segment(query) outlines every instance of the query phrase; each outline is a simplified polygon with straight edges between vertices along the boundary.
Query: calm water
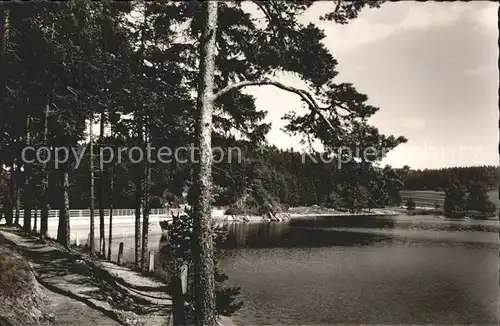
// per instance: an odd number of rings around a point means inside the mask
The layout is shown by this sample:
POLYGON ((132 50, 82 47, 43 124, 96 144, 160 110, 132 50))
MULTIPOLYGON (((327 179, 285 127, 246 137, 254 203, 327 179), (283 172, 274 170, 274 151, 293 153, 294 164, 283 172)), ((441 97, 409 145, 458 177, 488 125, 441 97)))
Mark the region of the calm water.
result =
POLYGON ((220 265, 230 278, 227 283, 241 287, 244 306, 233 318, 238 325, 315 324, 485 324, 490 325, 497 324, 499 290, 498 275, 498 223, 494 221, 450 221, 431 216, 400 216, 394 217, 307 218, 286 223, 262 223, 232 224, 220 265))

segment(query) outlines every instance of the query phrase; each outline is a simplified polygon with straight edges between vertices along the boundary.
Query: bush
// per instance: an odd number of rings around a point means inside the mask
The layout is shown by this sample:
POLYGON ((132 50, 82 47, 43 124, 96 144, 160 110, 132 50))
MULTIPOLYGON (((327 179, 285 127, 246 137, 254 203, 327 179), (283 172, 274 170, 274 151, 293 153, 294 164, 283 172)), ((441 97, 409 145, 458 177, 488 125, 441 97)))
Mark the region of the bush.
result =
POLYGON ((261 211, 261 209, 256 201, 253 197, 249 196, 244 198, 242 199, 244 200, 239 200, 230 205, 228 209, 226 210, 225 215, 259 215, 261 211))
POLYGON ((281 205, 282 211, 284 212, 288 212, 290 208, 290 205, 287 203, 285 203, 281 205))
POLYGON ((150 198, 150 208, 154 209, 157 208, 164 208, 165 202, 165 201, 162 197, 156 196, 154 196, 150 198))
MULTIPOLYGON (((189 306, 186 312, 186 316, 188 324, 194 321, 193 305, 194 301, 193 284, 194 279, 193 274, 193 265, 191 253, 193 236, 192 232, 193 226, 192 211, 188 210, 185 215, 181 215, 175 218, 172 222, 165 226, 168 235, 164 245, 160 251, 164 271, 171 275, 180 273, 176 269, 185 264, 189 267, 187 290, 186 296, 184 298, 189 306)), ((229 277, 218 268, 216 256, 214 256, 215 275, 216 287, 216 309, 218 314, 227 316, 235 312, 244 304, 236 299, 240 292, 240 288, 224 286, 224 283, 229 277)), ((227 235, 227 227, 217 227, 213 226, 214 238, 214 247, 220 245, 227 235)))
POLYGON ((485 204, 485 212, 483 213, 490 214, 492 217, 495 213, 497 208, 495 204, 492 201, 488 200, 487 200, 485 204))
POLYGON ((411 197, 407 200, 406 205, 407 210, 414 210, 416 208, 416 204, 412 198, 413 197, 411 197))

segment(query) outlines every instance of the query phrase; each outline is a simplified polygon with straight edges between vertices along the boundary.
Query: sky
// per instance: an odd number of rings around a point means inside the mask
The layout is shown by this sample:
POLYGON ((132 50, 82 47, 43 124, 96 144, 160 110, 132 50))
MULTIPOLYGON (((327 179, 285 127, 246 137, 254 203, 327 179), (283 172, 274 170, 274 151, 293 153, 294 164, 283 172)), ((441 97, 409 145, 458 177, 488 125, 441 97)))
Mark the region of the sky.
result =
MULTIPOLYGON (((352 82, 358 91, 369 95, 369 104, 381 108, 370 120, 382 133, 405 136, 409 141, 392 151, 382 163, 398 167, 406 165, 416 169, 482 165, 499 165, 498 146, 499 137, 498 122, 498 37, 497 16, 498 4, 484 1, 470 2, 387 2, 379 8, 363 9, 358 18, 345 25, 319 21, 319 16, 332 7, 332 2, 325 1, 314 4, 300 19, 305 23, 312 21, 325 31, 327 36, 323 41, 338 61, 338 73, 337 82, 352 82)), ((246 92, 255 96, 257 108, 269 111, 266 122, 271 122, 273 126, 267 140, 279 148, 301 150, 300 138, 287 135, 280 130, 285 124, 280 118, 289 111, 302 112, 300 99, 294 95, 269 86, 248 88, 246 92)), ((301 80, 288 76, 281 76, 279 80, 298 87, 304 86, 301 80)))

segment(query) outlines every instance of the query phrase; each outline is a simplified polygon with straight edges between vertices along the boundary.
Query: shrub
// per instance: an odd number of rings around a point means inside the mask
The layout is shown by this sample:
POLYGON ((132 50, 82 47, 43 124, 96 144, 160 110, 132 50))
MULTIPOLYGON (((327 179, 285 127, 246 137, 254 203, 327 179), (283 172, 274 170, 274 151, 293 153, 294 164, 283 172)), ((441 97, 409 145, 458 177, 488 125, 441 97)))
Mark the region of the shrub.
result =
POLYGON ((414 210, 416 208, 416 204, 412 198, 413 197, 411 197, 407 200, 406 205, 407 210, 414 210))
MULTIPOLYGON (((192 211, 187 210, 185 215, 181 215, 174 218, 173 222, 164 226, 168 234, 165 246, 161 248, 163 270, 171 275, 180 273, 176 269, 185 264, 189 267, 187 290, 185 298, 189 306, 186 312, 186 320, 190 325, 193 320, 194 315, 192 312, 194 300, 193 287, 193 265, 191 253, 192 245, 192 232, 193 226, 192 211)), ((218 314, 227 316, 237 311, 242 306, 242 302, 237 301, 237 297, 240 292, 240 288, 236 287, 228 287, 223 284, 228 278, 218 267, 216 257, 214 256, 215 275, 216 287, 216 309, 218 314)), ((214 244, 217 248, 223 241, 227 234, 227 227, 214 227, 212 229, 214 233, 214 244)))
POLYGON ((284 203, 280 206, 282 207, 282 211, 284 212, 288 212, 289 208, 290 210, 290 205, 288 203, 284 203))

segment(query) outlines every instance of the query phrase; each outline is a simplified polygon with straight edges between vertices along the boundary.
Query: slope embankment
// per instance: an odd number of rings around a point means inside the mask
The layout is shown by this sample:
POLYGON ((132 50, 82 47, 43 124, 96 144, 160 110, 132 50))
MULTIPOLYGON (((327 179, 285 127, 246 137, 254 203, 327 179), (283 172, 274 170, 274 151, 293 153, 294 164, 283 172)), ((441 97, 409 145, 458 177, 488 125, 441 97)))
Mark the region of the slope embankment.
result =
POLYGON ((41 310, 43 303, 42 292, 28 263, 23 257, 13 250, 0 246, 0 325, 6 326, 13 325, 38 325, 42 322, 43 314, 41 310))

